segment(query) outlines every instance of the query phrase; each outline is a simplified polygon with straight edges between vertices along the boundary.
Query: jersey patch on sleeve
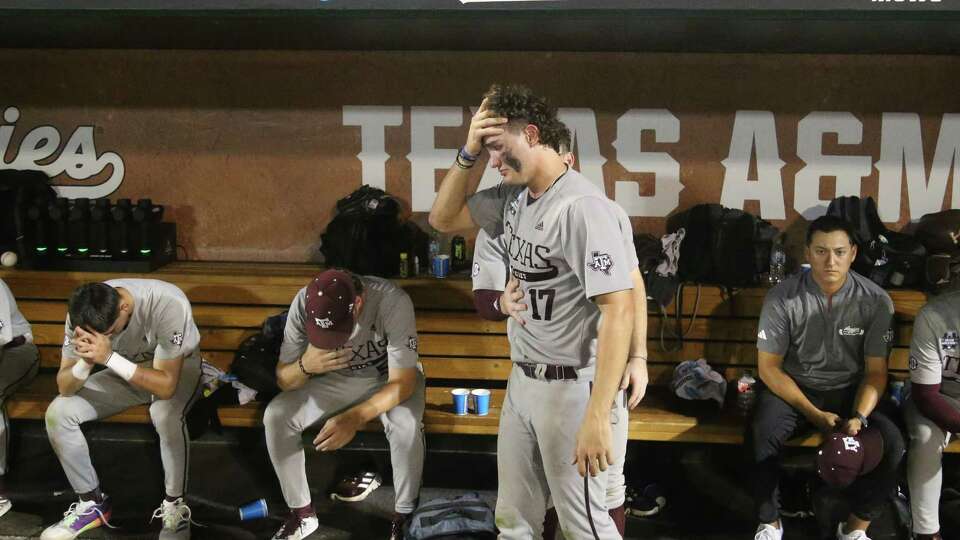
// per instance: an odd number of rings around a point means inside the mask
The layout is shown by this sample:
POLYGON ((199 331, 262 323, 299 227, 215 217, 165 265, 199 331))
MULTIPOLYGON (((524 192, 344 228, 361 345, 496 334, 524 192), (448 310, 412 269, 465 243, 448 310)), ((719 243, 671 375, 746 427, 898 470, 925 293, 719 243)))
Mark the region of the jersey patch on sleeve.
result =
POLYGON ((760 330, 758 334, 757 335, 758 339, 763 340, 767 340, 767 337, 764 330, 760 330))
POLYGON ((170 342, 171 340, 171 343, 177 346, 181 346, 183 342, 183 333, 181 332, 175 332, 172 336, 170 342))
POLYGON ((610 270, 613 266, 613 262, 609 254, 593 251, 591 255, 591 260, 587 262, 587 267, 593 270, 604 273, 606 275, 610 275, 610 270))
POLYGON ((472 277, 476 277, 479 276, 481 268, 479 263, 474 261, 472 271, 472 277))
POLYGON ((909 364, 908 362, 909 368, 910 370, 914 370, 918 369, 919 365, 919 360, 915 357, 911 355, 909 359, 909 364))
POLYGON ((893 329, 889 329, 883 334, 882 338, 882 342, 885 343, 890 343, 893 341, 894 333, 893 329))
POLYGON ((411 351, 416 352, 418 351, 418 338, 415 336, 409 336, 407 342, 407 346, 411 351))
POLYGON ((940 348, 944 351, 952 351, 957 349, 958 343, 958 332, 946 332, 940 340, 940 348))

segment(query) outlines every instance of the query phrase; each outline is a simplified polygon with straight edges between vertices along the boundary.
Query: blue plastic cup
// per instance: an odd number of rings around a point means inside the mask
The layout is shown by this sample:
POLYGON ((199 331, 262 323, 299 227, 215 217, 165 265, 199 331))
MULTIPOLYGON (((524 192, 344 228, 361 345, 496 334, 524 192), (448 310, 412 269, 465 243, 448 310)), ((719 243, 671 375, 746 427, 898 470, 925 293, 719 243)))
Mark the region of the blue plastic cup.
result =
POLYGON ((458 388, 451 391, 453 402, 453 410, 456 415, 467 415, 467 399, 470 392, 469 390, 462 388, 458 388))
POLYGON ((240 520, 244 521, 258 519, 266 517, 268 511, 265 499, 262 498, 255 501, 242 505, 239 509, 240 520))
POLYGON ((490 390, 484 389, 474 389, 471 393, 471 400, 473 404, 472 408, 474 413, 481 416, 487 415, 489 411, 490 394, 490 390))

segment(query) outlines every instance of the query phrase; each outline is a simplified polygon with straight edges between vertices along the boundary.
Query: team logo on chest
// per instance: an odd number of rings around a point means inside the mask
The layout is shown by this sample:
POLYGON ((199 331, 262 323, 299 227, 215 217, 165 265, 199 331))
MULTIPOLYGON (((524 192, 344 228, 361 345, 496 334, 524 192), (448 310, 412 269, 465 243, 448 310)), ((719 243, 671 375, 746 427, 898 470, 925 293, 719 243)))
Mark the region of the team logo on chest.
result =
POLYGON ((601 272, 607 275, 610 275, 610 270, 613 266, 613 262, 609 254, 593 251, 591 255, 591 260, 587 261, 587 267, 595 271, 601 272))

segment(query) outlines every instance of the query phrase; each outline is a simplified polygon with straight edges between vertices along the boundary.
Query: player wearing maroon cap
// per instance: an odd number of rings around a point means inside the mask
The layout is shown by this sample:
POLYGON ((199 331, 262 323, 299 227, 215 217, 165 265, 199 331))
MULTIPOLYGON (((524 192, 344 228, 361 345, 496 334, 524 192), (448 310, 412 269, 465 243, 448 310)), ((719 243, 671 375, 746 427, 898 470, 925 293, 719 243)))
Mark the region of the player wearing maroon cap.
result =
POLYGON ((421 481, 424 453, 422 418, 424 407, 424 379, 418 364, 417 338, 412 301, 407 294, 389 281, 369 276, 357 276, 343 270, 327 270, 317 276, 297 294, 290 306, 277 368, 278 383, 282 391, 265 409, 264 422, 268 450, 286 502, 292 512, 273 539, 278 540, 299 540, 312 534, 319 526, 311 501, 301 437, 303 431, 315 424, 323 426, 313 442, 318 451, 333 451, 349 443, 361 427, 377 417, 382 421, 391 450, 396 498, 390 539, 401 539, 405 522, 416 506, 421 481))

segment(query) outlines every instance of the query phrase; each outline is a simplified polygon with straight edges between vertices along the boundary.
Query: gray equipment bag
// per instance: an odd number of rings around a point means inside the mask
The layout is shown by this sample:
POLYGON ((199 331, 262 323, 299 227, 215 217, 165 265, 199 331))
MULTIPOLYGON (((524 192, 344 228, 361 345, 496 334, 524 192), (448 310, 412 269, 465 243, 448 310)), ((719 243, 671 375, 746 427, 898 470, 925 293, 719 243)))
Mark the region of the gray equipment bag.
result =
POLYGON ((430 539, 459 540, 496 538, 496 530, 493 510, 475 493, 468 493, 458 497, 433 499, 421 505, 414 513, 410 520, 406 535, 406 540, 426 540, 430 539))

